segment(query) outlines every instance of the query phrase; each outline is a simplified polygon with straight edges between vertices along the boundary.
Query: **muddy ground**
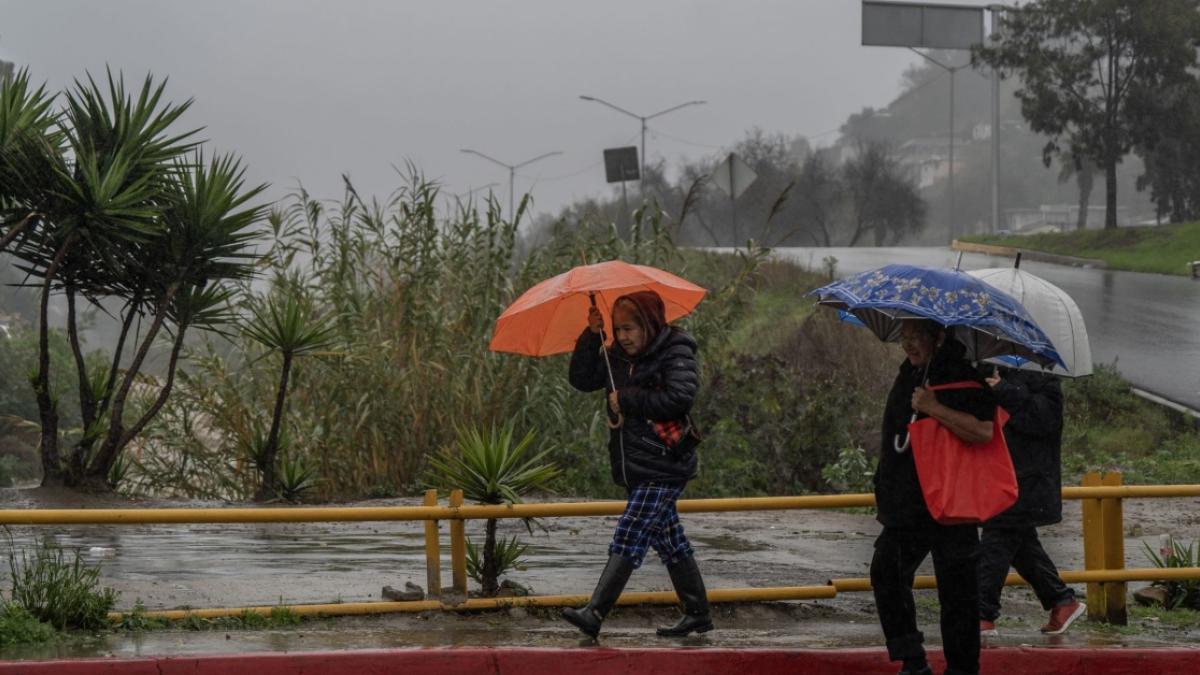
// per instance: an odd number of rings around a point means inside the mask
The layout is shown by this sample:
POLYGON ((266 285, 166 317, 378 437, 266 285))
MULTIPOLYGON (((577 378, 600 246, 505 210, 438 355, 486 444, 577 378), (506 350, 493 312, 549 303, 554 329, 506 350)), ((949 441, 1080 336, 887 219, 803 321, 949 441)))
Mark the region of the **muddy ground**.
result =
MULTIPOLYGON (((382 585, 426 584, 421 522, 248 525, 57 526, 10 528, 18 548, 45 534, 102 565, 102 582, 122 592, 118 609, 129 609, 138 599, 149 609, 192 608, 379 600, 382 585)), ((162 653, 460 645, 511 645, 556 646, 579 644, 578 634, 560 622, 554 610, 516 610, 470 614, 441 612, 307 621, 286 631, 162 630, 138 634, 114 633, 35 648, 7 650, 6 657, 162 653)), ((866 576, 877 525, 869 512, 790 511, 683 515, 683 519, 710 588, 822 584, 831 577, 866 576)), ((832 600, 716 606, 718 630, 686 644, 720 646, 801 647, 872 646, 882 642, 870 593, 845 593, 832 600)), ((615 517, 543 519, 528 533, 520 521, 501 521, 501 535, 517 535, 530 544, 525 568, 507 575, 538 594, 589 593, 602 566, 615 517)), ((1046 618, 1029 589, 1006 588, 1000 636, 990 644, 1195 644, 1199 632, 1141 616, 1123 630, 1085 623, 1061 638, 1047 638, 1036 631, 1046 618)), ((1126 556, 1128 567, 1149 567, 1141 542, 1157 547, 1160 533, 1190 541, 1200 538, 1200 499, 1130 501, 1125 504, 1126 556)), ((0 508, 86 508, 132 506, 215 506, 192 502, 141 502, 39 490, 0 490, 0 508)), ((604 628, 603 643, 610 646, 658 645, 653 626, 673 619, 673 608, 619 608, 604 628)), ((1083 568, 1079 502, 1066 503, 1064 523, 1042 530, 1045 547, 1063 570, 1083 568)), ((669 578, 654 558, 633 575, 627 590, 669 590, 669 578)), ((937 643, 937 603, 934 591, 919 591, 919 618, 930 642, 937 643)), ((443 523, 443 577, 449 579, 448 527, 443 523)), ((362 501, 353 505, 412 505, 416 499, 362 501)), ((482 523, 469 523, 467 532, 481 538, 482 523)), ((0 567, 0 587, 7 591, 7 564, 0 567)))

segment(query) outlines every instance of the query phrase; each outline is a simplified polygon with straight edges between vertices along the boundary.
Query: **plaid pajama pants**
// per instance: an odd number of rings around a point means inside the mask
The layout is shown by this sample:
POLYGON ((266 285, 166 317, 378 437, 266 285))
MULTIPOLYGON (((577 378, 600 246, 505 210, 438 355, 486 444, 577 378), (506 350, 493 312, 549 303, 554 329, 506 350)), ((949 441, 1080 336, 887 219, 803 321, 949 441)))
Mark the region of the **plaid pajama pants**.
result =
POLYGON ((648 483, 634 488, 630 493, 625 511, 619 519, 609 549, 609 554, 618 554, 633 563, 635 568, 640 567, 650 546, 655 550, 665 565, 676 563, 693 554, 693 549, 684 534, 684 529, 679 520, 676 503, 683 489, 682 485, 648 483))

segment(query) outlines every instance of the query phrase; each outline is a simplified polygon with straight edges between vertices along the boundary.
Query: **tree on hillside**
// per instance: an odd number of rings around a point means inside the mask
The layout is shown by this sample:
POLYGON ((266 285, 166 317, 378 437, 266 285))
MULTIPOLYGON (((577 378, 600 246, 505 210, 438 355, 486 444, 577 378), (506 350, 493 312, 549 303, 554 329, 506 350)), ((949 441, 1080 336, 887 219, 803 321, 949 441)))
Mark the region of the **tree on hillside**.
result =
POLYGON ((1019 77, 1024 85, 1017 92, 1023 115, 1033 129, 1050 137, 1042 152, 1047 166, 1067 143, 1104 170, 1106 190, 1106 228, 1117 227, 1117 166, 1136 144, 1153 145, 1161 132, 1152 119, 1162 110, 1144 104, 1193 77, 1188 70, 1197 64, 1195 47, 1200 40, 1200 0, 1039 0, 1005 13, 991 46, 975 49, 973 59, 1019 77))
POLYGON ((844 201, 845 191, 837 170, 827 156, 821 153, 812 153, 805 161, 801 168, 795 187, 796 199, 802 210, 801 224, 803 231, 810 234, 818 246, 833 246, 833 236, 842 210, 841 205, 844 201))
POLYGON ((916 232, 925 224, 926 205, 913 183, 885 143, 868 143, 861 147, 857 155, 842 167, 842 184, 846 195, 849 214, 849 246, 856 246, 865 235, 871 234, 874 246, 894 244, 907 234, 916 232))

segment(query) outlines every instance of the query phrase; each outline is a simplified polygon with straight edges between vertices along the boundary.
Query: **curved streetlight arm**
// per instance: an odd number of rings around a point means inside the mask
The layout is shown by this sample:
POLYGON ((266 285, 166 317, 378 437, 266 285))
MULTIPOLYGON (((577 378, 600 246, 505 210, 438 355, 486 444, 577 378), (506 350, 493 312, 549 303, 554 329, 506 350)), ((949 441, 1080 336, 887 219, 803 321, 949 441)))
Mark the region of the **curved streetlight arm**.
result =
POLYGON ((707 100, 692 100, 666 109, 645 117, 644 120, 649 120, 666 114, 689 106, 706 104, 707 100))
POLYGON ((551 156, 564 154, 560 151, 552 151, 538 156, 516 165, 512 167, 515 170, 551 156))
POLYGON ((508 169, 511 171, 516 169, 514 166, 503 162, 478 151, 464 148, 465 149, 460 149, 461 152, 478 156, 486 160, 508 169))
POLYGON ((578 97, 582 100, 596 102, 629 116, 644 121, 646 118, 631 112, 602 99, 585 95, 581 95, 578 97))

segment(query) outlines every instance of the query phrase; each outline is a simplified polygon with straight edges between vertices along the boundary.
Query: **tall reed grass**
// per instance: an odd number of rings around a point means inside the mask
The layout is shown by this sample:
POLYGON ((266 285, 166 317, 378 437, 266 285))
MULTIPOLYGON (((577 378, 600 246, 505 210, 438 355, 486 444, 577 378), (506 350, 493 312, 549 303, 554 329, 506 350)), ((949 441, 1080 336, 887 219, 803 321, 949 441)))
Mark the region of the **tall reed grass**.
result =
MULTIPOLYGON (((518 227, 530 203, 523 199, 513 220, 503 219, 498 203, 447 203, 436 185, 410 167, 404 183, 385 200, 365 199, 347 179, 342 201, 319 201, 300 188, 272 211, 262 277, 268 283, 245 287, 245 307, 271 292, 296 293, 336 319, 336 337, 328 349, 296 363, 286 407, 284 461, 303 464, 315 473, 314 495, 320 499, 412 493, 430 454, 454 442, 456 426, 514 423, 519 430, 536 430, 567 469, 562 484, 569 489, 596 484, 596 476, 608 477, 600 400, 577 394, 566 381, 567 356, 539 359, 490 353, 487 346, 495 319, 516 296, 534 283, 581 263, 618 258, 669 269, 708 287, 712 293, 686 323, 703 343, 717 344, 747 305, 749 282, 765 253, 749 249, 734 257, 686 253, 676 248, 662 214, 651 207, 638 212, 628 239, 617 238, 615 228, 602 223, 559 222, 539 246, 521 242, 518 227)), ((133 454, 127 489, 194 497, 243 499, 255 491, 254 448, 268 422, 278 374, 260 345, 239 334, 208 342, 190 351, 176 392, 133 454)))

